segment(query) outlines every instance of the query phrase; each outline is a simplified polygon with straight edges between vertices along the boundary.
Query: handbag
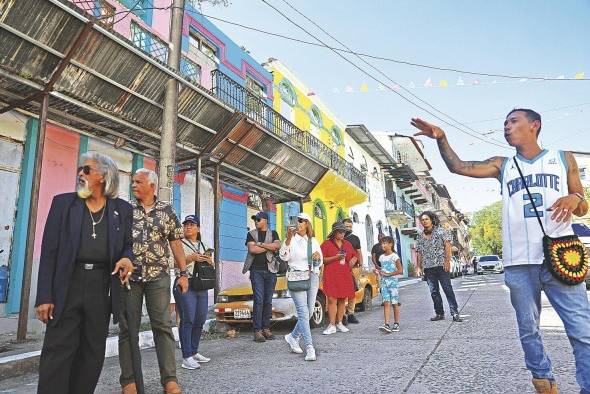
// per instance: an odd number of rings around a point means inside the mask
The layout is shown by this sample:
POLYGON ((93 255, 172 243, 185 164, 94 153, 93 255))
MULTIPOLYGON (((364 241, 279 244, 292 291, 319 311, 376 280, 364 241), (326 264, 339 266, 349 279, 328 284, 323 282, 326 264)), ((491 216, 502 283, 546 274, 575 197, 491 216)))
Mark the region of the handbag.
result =
MULTIPOLYGON (((214 267, 207 263, 201 262, 195 262, 194 265, 192 276, 189 280, 189 284, 192 289, 196 291, 207 290, 215 288, 216 276, 216 272, 214 267)), ((185 242, 183 239, 183 243, 196 253, 200 253, 199 249, 195 249, 193 245, 185 242)), ((212 255, 212 249, 206 250, 202 242, 199 241, 204 250, 205 250, 204 255, 212 255)))
POLYGON ((277 268, 277 276, 285 276, 288 270, 288 263, 280 258, 278 253, 279 252, 275 253, 273 258, 274 262, 274 264, 277 268))
POLYGON ((307 251, 308 265, 309 269, 305 271, 291 270, 289 269, 286 274, 287 280, 287 286, 289 291, 308 291, 311 287, 311 275, 312 245, 311 236, 308 239, 307 251))
MULTIPOLYGON (((568 285, 576 285, 582 283, 585 279, 588 272, 589 257, 586 248, 577 235, 570 235, 559 237, 551 237, 547 235, 544 228, 535 203, 532 204, 539 224, 544 235, 543 240, 544 264, 554 277, 561 282, 568 285)), ((513 158, 528 195, 531 202, 535 201, 530 192, 516 158, 513 158)))

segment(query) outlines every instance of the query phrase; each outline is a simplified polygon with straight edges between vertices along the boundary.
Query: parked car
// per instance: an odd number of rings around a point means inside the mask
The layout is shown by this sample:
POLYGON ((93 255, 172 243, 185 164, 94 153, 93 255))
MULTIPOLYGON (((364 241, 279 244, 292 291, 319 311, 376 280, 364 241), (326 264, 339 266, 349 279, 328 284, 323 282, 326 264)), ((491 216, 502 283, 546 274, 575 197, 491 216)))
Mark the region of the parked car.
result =
POLYGON ((451 267, 450 274, 451 278, 456 278, 460 276, 461 276, 461 264, 458 259, 454 256, 452 256, 451 259, 451 267))
POLYGON ((503 273, 504 269, 502 261, 497 255, 485 255, 478 257, 477 270, 477 274, 480 275, 487 273, 503 273))
MULTIPOLYGON (((250 324, 253 310, 253 295, 250 283, 229 287, 219 293, 214 308, 215 315, 217 321, 232 324, 250 324)), ((288 290, 286 277, 280 276, 277 280, 273 297, 273 307, 271 321, 295 320, 297 316, 295 307, 288 290)), ((377 277, 370 269, 363 269, 357 279, 360 285, 355 295, 356 309, 362 311, 371 308, 373 299, 379 294, 379 282, 377 277)), ((323 292, 323 287, 321 283, 317 294, 315 308, 311 320, 311 327, 323 326, 327 320, 327 299, 323 292)))

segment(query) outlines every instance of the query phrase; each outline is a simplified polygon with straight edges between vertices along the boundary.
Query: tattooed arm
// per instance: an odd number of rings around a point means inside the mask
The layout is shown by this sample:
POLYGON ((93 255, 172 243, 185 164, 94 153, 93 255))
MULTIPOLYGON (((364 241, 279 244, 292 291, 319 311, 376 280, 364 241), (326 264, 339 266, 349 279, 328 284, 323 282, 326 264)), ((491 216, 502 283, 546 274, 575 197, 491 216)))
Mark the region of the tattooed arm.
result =
POLYGON ((502 165, 505 159, 504 157, 496 156, 483 161, 462 161, 451 147, 444 132, 440 127, 433 125, 418 118, 413 118, 411 124, 420 130, 415 136, 423 135, 437 140, 437 142, 441 156, 450 171, 457 174, 477 178, 493 178, 500 179, 502 165))

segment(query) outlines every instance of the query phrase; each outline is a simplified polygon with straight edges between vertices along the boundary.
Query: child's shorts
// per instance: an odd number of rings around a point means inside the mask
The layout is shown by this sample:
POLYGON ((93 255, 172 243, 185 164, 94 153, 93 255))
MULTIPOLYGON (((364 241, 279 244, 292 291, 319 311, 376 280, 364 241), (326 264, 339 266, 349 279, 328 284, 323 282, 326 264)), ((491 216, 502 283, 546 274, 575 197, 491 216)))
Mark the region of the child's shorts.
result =
POLYGON ((381 287, 380 289, 383 301, 386 302, 390 302, 393 304, 398 304, 400 300, 399 299, 398 286, 398 282, 397 278, 388 278, 384 277, 381 281, 381 287))

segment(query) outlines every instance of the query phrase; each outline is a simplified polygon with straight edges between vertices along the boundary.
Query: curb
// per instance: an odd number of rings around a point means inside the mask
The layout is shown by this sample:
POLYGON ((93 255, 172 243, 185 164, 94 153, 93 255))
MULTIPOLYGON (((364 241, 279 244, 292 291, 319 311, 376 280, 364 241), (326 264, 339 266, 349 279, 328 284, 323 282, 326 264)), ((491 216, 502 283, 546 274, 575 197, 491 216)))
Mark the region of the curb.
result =
POLYGON ((416 284, 422 282, 422 279, 420 278, 413 278, 415 279, 410 279, 402 281, 401 280, 398 284, 398 288, 399 288, 416 284))

